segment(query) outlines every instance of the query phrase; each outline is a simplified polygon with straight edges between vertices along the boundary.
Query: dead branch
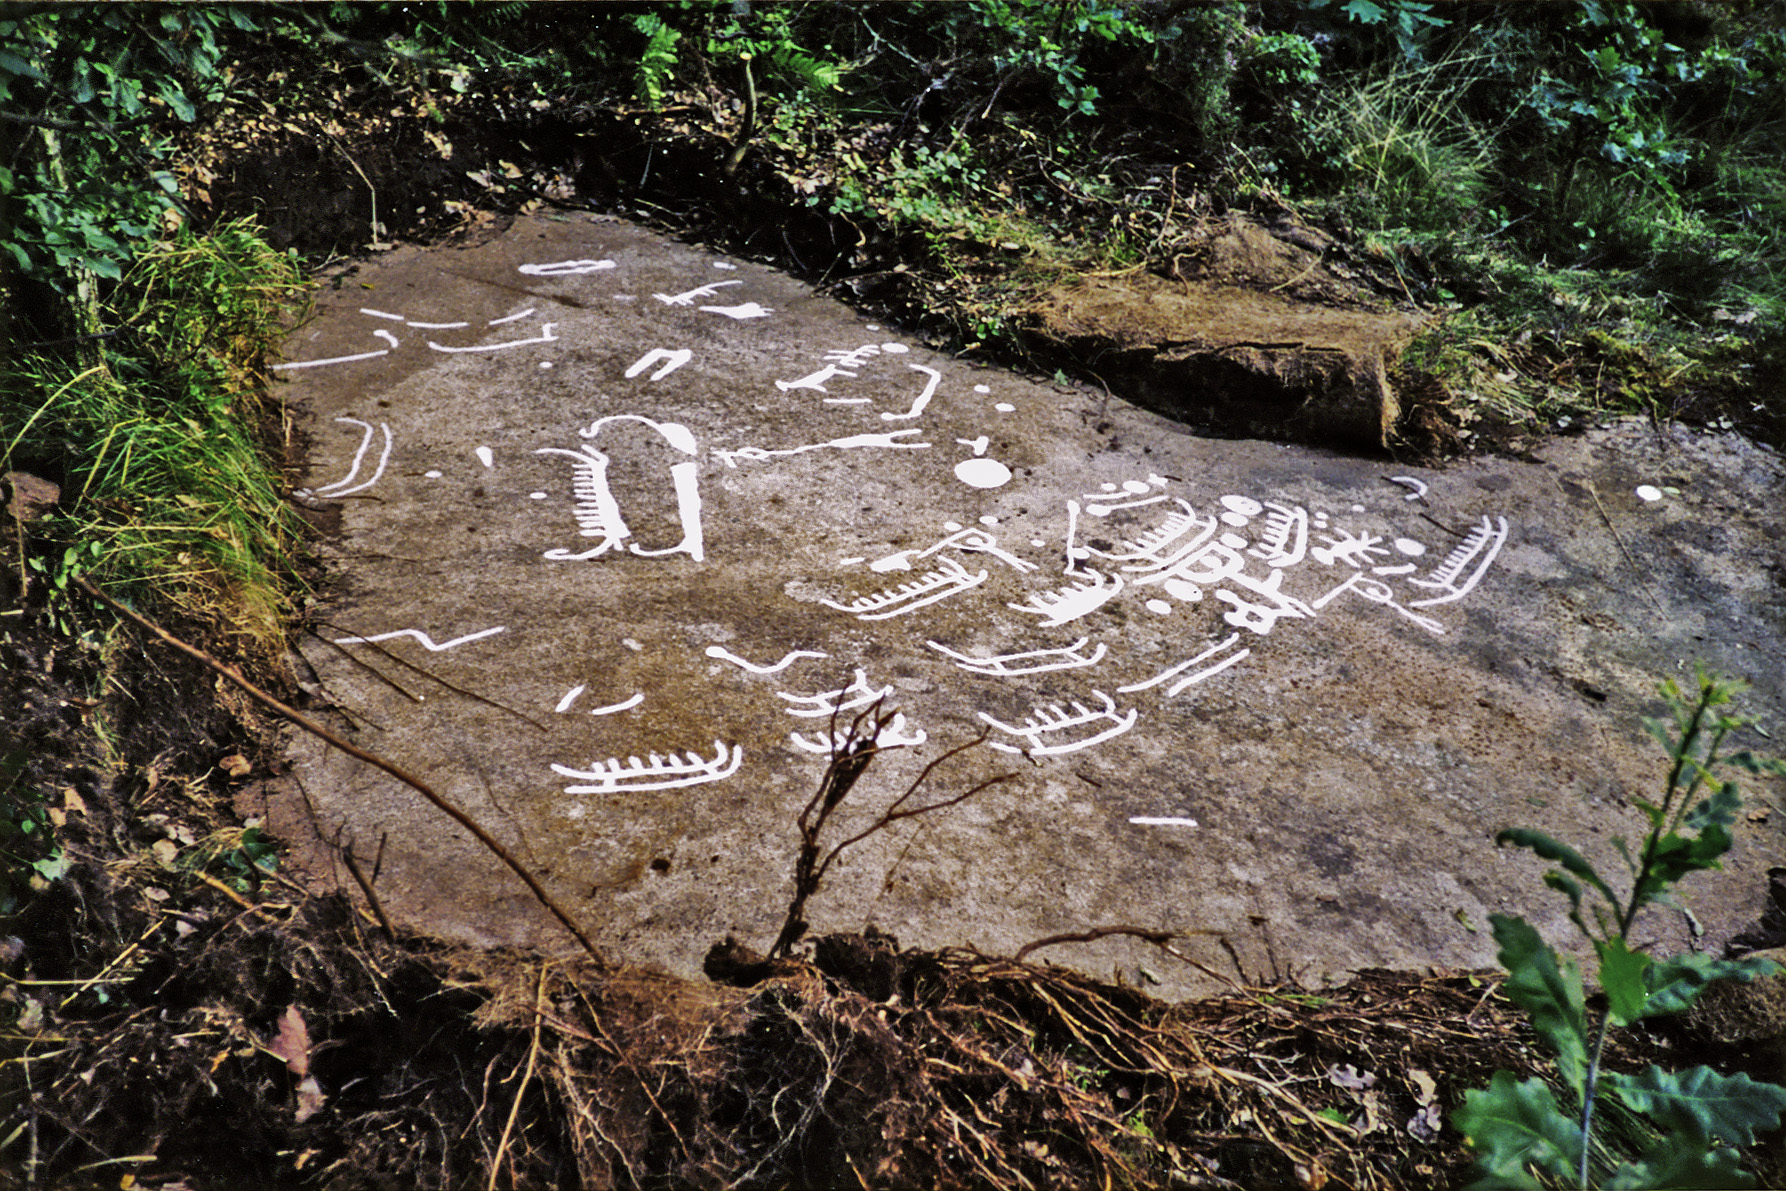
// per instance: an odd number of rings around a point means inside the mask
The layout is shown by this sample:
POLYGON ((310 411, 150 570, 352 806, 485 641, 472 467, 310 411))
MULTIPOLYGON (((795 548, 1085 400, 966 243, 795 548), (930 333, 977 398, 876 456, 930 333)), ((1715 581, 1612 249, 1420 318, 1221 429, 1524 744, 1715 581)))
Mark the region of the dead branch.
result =
POLYGON ((354 745, 287 705, 243 676, 237 669, 176 638, 146 618, 103 592, 84 577, 76 577, 75 583, 88 594, 160 640, 217 672, 269 709, 344 752, 375 767, 411 787, 465 829, 525 883, 535 898, 558 920, 592 959, 606 968, 608 962, 590 938, 543 887, 536 877, 499 841, 472 818, 423 781, 383 757, 354 745))
POLYGON ((907 805, 939 765, 985 742, 985 734, 947 751, 927 764, 902 794, 866 828, 831 847, 820 859, 820 837, 829 819, 879 751, 876 742, 893 721, 893 713, 883 711, 882 699, 856 715, 840 740, 835 730, 836 716, 832 716, 833 753, 816 791, 796 820, 802 841, 795 865, 795 890, 782 928, 768 955, 770 959, 784 958, 810 925, 804 920, 804 908, 833 863, 848 848, 900 821, 952 807, 993 786, 1018 776, 1011 772, 980 782, 960 794, 920 806, 907 805))

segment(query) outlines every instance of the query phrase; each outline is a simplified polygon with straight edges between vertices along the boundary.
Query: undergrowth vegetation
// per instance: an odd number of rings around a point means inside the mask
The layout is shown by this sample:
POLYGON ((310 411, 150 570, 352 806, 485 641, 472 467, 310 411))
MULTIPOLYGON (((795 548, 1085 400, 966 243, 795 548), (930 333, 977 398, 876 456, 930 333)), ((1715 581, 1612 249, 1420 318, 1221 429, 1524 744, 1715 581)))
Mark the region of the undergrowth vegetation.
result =
POLYGON ((42 577, 53 614, 68 623, 69 582, 80 574, 150 599, 167 613, 215 632, 218 649, 265 664, 281 656, 299 531, 278 465, 286 439, 283 411, 267 397, 265 361, 284 334, 302 281, 296 261, 269 248, 248 222, 233 222, 200 235, 186 228, 143 248, 100 309, 107 332, 74 351, 26 351, 0 365, 0 469, 44 475, 62 488, 58 508, 34 527, 35 547, 27 564, 42 577))
MULTIPOLYGON (((1786 278, 1781 269, 1786 33, 1770 5, 1645 4, 1591 0, 1573 4, 1436 6, 1411 0, 1119 5, 1100 0, 968 0, 953 5, 611 5, 576 12, 526 5, 339 5, 268 23, 260 42, 302 59, 321 32, 350 103, 395 99, 445 152, 471 145, 472 110, 499 114, 521 143, 461 169, 499 204, 594 201, 675 226, 702 226, 924 325, 957 346, 1021 357, 1041 350, 1022 334, 1024 305, 1052 285, 1131 270, 1178 276, 1231 211, 1320 230, 1323 260, 1363 280, 1359 299, 1419 310, 1430 318, 1402 374, 1409 388, 1436 387, 1462 440, 1476 423, 1549 430, 1615 414, 1720 419, 1776 438, 1786 278)), ((1073 362, 1035 357, 1045 372, 1073 362)))

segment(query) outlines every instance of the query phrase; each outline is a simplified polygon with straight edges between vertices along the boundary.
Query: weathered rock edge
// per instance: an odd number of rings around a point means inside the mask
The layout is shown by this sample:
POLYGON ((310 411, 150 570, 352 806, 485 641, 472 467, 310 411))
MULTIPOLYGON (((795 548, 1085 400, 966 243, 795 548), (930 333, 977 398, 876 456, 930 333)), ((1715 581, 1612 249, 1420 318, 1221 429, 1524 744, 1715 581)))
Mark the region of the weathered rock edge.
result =
POLYGON ((1317 306, 1237 286, 1141 277, 1083 282, 1050 290, 1030 310, 1030 332, 1044 344, 1072 355, 1112 390, 1167 417, 1221 432, 1269 439, 1341 443, 1368 451, 1386 450, 1394 440, 1404 409, 1387 375, 1423 320, 1409 313, 1350 311, 1317 306))

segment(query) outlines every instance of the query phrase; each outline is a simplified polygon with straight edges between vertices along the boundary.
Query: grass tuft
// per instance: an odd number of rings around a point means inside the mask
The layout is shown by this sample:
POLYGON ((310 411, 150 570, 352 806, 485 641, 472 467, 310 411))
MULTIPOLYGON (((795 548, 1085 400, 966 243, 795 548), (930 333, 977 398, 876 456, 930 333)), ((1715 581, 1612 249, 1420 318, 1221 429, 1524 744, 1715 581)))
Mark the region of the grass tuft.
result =
POLYGON ((284 439, 283 413, 265 394, 266 359, 281 338, 303 281, 296 261, 269 248, 250 220, 221 224, 202 236, 183 229, 144 251, 103 309, 110 334, 99 351, 82 358, 41 351, 19 355, 0 367, 0 469, 38 473, 62 485, 61 502, 36 535, 50 544, 52 558, 35 566, 59 592, 76 573, 153 601, 177 617, 209 626, 224 651, 263 661, 278 658, 300 523, 284 499, 285 481, 269 457, 284 439))

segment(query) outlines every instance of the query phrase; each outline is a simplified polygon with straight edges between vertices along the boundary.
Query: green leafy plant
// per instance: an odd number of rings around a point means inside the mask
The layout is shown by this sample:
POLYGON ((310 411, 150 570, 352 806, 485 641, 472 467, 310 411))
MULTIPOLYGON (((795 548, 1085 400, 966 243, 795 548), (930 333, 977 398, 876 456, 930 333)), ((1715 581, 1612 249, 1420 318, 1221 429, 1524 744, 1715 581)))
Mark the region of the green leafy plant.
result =
POLYGON ((224 36, 231 31, 253 32, 257 27, 247 9, 234 5, 153 6, 74 4, 12 7, 0 15, 0 102, 8 111, 0 136, 7 167, 0 170, 0 195, 9 211, 0 222, 0 248, 20 273, 64 291, 83 274, 116 281, 139 243, 149 238, 163 212, 178 204, 178 182, 167 168, 169 131, 197 119, 201 105, 221 99, 227 81, 222 65, 224 36))
POLYGON ((1761 959, 1724 960, 1697 953, 1658 959, 1629 943, 1632 927, 1645 907, 1670 901, 1675 884, 1691 873, 1716 868, 1730 847, 1740 797, 1728 769, 1786 774, 1786 765, 1745 751, 1722 752, 1727 737, 1747 722, 1720 711, 1742 687, 1708 677, 1701 671, 1693 694, 1670 678, 1661 688, 1673 721, 1646 720, 1646 726, 1669 753, 1670 765, 1661 801, 1636 800, 1650 826, 1635 855, 1622 837, 1614 841, 1630 872, 1629 889, 1621 896, 1582 854, 1542 833, 1516 827, 1499 833, 1497 843, 1524 847, 1556 865, 1544 882, 1570 899, 1569 918, 1595 952, 1605 1008, 1590 1014, 1579 965, 1554 951, 1522 917, 1490 915, 1501 963, 1509 973, 1503 992, 1529 1015, 1535 1031, 1555 1052, 1569 1110, 1545 1082, 1497 1071, 1488 1088, 1469 1092, 1453 1121, 1478 1153, 1479 1188, 1537 1188, 1558 1183, 1581 1188, 1732 1187, 1753 1185, 1739 1166, 1739 1151, 1776 1125, 1786 1106, 1786 1088, 1700 1066, 1676 1073, 1653 1066, 1636 1075, 1603 1070, 1602 1057, 1610 1028, 1682 1011, 1714 980, 1772 975, 1779 967, 1761 959), (1607 1093, 1626 1110, 1651 1121, 1661 1134, 1645 1152, 1621 1162, 1607 1156, 1595 1119, 1607 1093))
POLYGON ((30 754, 22 746, 0 756, 0 915, 14 912, 26 890, 42 889, 47 883, 61 878, 67 871, 68 861, 54 833, 50 808, 40 787, 24 778, 30 754))
POLYGON ((245 648, 274 654, 283 647, 283 600, 298 537, 298 520, 283 497, 285 479, 262 452, 263 439, 279 433, 278 411, 264 392, 266 360, 281 337, 301 284, 295 261, 267 246, 249 222, 231 222, 199 237, 184 227, 172 237, 138 249, 138 258, 102 309, 113 332, 99 361, 86 365, 46 353, 20 353, 0 366, 0 466, 67 476, 62 507, 33 527, 41 541, 28 563, 64 633, 73 627, 63 595, 81 573, 105 583, 142 584, 195 619, 208 619, 207 610, 231 608, 229 631, 245 648))

